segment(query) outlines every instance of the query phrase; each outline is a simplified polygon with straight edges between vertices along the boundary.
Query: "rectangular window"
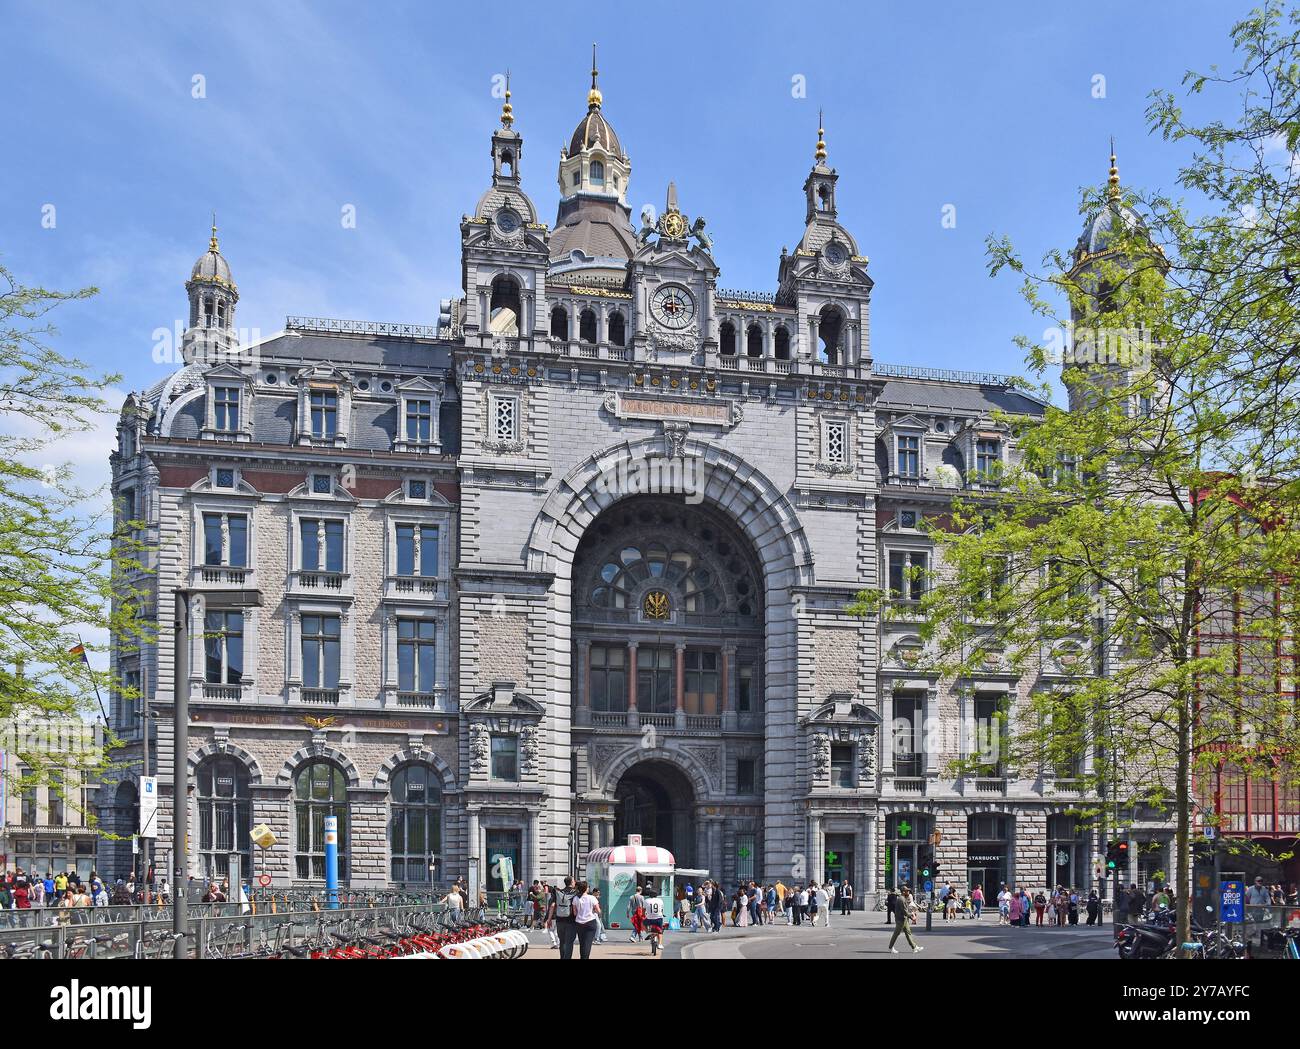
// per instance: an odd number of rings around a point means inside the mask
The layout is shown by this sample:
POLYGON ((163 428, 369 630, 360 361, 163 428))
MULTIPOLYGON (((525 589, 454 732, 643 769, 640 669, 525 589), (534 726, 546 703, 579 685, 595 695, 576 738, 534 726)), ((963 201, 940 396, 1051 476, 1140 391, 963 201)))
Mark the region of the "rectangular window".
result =
POLYGON ((894 708, 893 743, 895 776, 907 778, 915 778, 924 775, 923 736, 923 697, 915 694, 897 693, 893 696, 894 708))
POLYGON ((436 577, 438 573, 438 552, 439 534, 437 526, 398 524, 396 528, 396 576, 436 577))
POLYGON ((502 735, 492 734, 491 739, 491 779, 508 782, 519 782, 518 754, 518 738, 513 735, 502 735))
POLYGON ((239 409, 240 391, 238 387, 215 387, 213 391, 214 401, 214 426, 217 431, 226 432, 236 432, 239 428, 239 409))
POLYGON ((831 748, 831 785, 834 787, 851 788, 855 786, 854 768, 855 744, 833 744, 831 748))
POLYGON ((302 519, 300 523, 301 549, 301 571, 321 571, 341 573, 343 569, 343 552, 344 522, 336 520, 302 519))
POLYGON ((979 764, 977 771, 981 774, 991 776, 1002 776, 1005 759, 1007 717, 1006 713, 1008 701, 1006 695, 985 693, 974 696, 974 715, 975 725, 974 756, 979 764))
POLYGON ((976 441, 976 471, 980 480, 986 483, 996 480, 1000 473, 1002 463, 1001 456, 1001 445, 999 441, 986 439, 976 441))
POLYGON ((891 599, 903 601, 917 601, 925 594, 928 559, 926 552, 914 551, 890 551, 889 556, 889 585, 891 599))
POLYGON ((718 652, 689 650, 684 653, 684 679, 685 687, 684 706, 686 714, 717 715, 719 711, 718 696, 718 652))
POLYGON ((398 629, 398 690, 405 692, 429 693, 434 690, 436 675, 436 624, 433 620, 413 619, 399 619, 397 623, 398 629))
POLYGON ((738 759, 736 769, 736 792, 743 795, 755 793, 756 784, 755 773, 755 761, 751 759, 738 759))
POLYGON ((627 708, 627 649, 622 646, 605 646, 593 645, 590 650, 590 705, 592 710, 606 712, 624 712, 627 708))
POLYGON ((211 566, 247 567, 248 520, 246 515, 215 513, 205 513, 203 517, 204 535, 204 564, 211 566))
POLYGON ((47 790, 49 825, 56 827, 62 827, 65 823, 65 804, 62 793, 65 789, 62 773, 57 770, 50 770, 47 790))
POLYGON ((135 487, 127 487, 120 490, 118 500, 120 519, 123 528, 128 527, 134 522, 138 520, 138 511, 135 487))
POLYGON ((332 439, 337 435, 338 395, 335 391, 312 390, 309 399, 311 434, 316 439, 332 439))
POLYGON ((749 713, 758 709, 759 692, 757 687, 758 673, 751 654, 742 654, 738 657, 737 666, 737 711, 743 713, 749 713))
POLYGON ((243 613, 236 611, 209 611, 205 617, 204 639, 205 653, 205 682, 212 684, 238 684, 242 683, 243 651, 243 613))
POLYGON ((737 853, 737 877, 742 883, 754 879, 756 843, 755 835, 750 832, 736 835, 737 853))
POLYGON ((301 622, 302 683, 305 688, 334 690, 338 688, 340 673, 340 616, 312 615, 302 615, 301 622))
POLYGON ((848 463, 848 422, 843 420, 835 420, 826 422, 825 436, 826 444, 825 455, 827 463, 841 465, 848 463))
POLYGON ((122 688, 119 692, 118 712, 119 728, 124 732, 133 732, 140 728, 138 722, 141 699, 140 695, 141 677, 139 669, 127 669, 122 672, 122 688))
POLYGON ((407 400, 406 405, 406 437, 409 442, 426 444, 431 442, 433 419, 433 404, 431 400, 407 400))
POLYGON ((639 710, 645 713, 671 713, 674 709, 674 666, 675 652, 673 648, 640 646, 637 653, 637 705, 639 710))
POLYGON ((900 478, 916 480, 920 477, 919 455, 920 451, 920 438, 916 436, 907 436, 899 435, 897 439, 897 473, 900 478))
MULTIPOLYGON (((21 811, 20 816, 22 826, 33 827, 38 823, 37 789, 35 783, 22 787, 21 796, 21 811)), ((19 780, 26 776, 31 774, 31 770, 20 766, 17 770, 17 775, 19 780)))
POLYGON ((518 438, 517 401, 514 397, 493 397, 492 408, 492 431, 494 439, 499 442, 515 442, 518 438))

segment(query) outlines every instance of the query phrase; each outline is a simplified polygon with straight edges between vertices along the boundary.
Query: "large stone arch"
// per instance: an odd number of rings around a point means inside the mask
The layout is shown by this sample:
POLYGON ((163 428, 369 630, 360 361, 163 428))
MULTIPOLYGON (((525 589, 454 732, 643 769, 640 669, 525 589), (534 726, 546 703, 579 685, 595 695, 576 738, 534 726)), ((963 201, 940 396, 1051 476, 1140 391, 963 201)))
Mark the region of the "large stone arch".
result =
POLYGON ((390 756, 380 767, 373 780, 373 786, 378 789, 388 790, 393 773, 404 764, 421 763, 429 765, 438 775, 443 796, 459 791, 454 772, 445 760, 431 750, 403 749, 390 756))
POLYGON ((238 745, 229 741, 209 741, 187 756, 187 772, 189 780, 194 780, 200 765, 209 758, 223 756, 233 757, 244 765, 248 772, 250 786, 260 785, 262 781, 262 772, 254 756, 238 745))
MULTIPOLYGON (((701 464, 703 501, 728 516, 749 542, 763 571, 765 648, 764 840, 765 865, 774 871, 788 864, 790 855, 802 851, 797 808, 797 627, 791 589, 815 585, 813 552, 792 501, 764 473, 735 453, 696 435, 686 435, 681 451, 701 464)), ((586 458, 561 479, 545 500, 532 527, 526 548, 527 568, 550 579, 547 595, 547 642, 550 767, 567 768, 570 745, 572 570, 581 537, 598 515, 634 493, 620 493, 598 479, 618 476, 618 471, 667 453, 663 434, 624 440, 586 458)), ((568 821, 567 806, 560 804, 556 817, 568 821)))
POLYGON ((638 743, 633 743, 615 757, 600 773, 600 783, 591 783, 591 793, 601 800, 613 800, 618 782, 624 774, 635 766, 650 762, 660 762, 676 767, 691 783, 698 804, 717 794, 717 789, 711 781, 708 771, 689 750, 666 747, 649 751, 638 743))
POLYGON ((360 776, 354 763, 344 753, 329 745, 313 743, 309 746, 301 747, 286 759, 279 772, 276 779, 277 784, 292 785, 294 776, 304 762, 323 759, 332 761, 342 769, 349 789, 360 787, 360 776))

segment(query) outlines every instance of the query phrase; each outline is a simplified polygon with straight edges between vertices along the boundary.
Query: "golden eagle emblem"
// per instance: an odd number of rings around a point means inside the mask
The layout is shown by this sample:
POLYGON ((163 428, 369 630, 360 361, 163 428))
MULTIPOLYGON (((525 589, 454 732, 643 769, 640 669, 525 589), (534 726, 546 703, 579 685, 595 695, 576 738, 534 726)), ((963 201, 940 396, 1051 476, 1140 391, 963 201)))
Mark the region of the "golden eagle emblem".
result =
POLYGON ((310 716, 303 716, 303 722, 308 726, 319 731, 327 729, 334 725, 338 720, 336 716, 329 716, 322 718, 318 718, 310 716))

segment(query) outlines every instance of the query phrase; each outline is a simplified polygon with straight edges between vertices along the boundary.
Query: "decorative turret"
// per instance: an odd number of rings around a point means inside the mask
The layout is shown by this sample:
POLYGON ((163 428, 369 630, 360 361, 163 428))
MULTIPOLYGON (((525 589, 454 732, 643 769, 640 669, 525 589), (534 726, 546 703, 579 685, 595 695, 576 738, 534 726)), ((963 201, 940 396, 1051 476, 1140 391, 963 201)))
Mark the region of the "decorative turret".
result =
POLYGON ((229 266, 220 251, 214 212, 208 250, 196 260, 186 285, 190 305, 188 327, 182 339, 182 355, 187 364, 197 361, 214 362, 237 348, 238 340, 233 324, 238 292, 229 266))
POLYGON ((590 86, 587 98, 587 112, 576 126, 566 149, 562 149, 558 175, 561 198, 551 244, 552 269, 604 270, 609 275, 622 275, 635 248, 627 190, 631 166, 618 137, 604 114, 594 44, 590 86))

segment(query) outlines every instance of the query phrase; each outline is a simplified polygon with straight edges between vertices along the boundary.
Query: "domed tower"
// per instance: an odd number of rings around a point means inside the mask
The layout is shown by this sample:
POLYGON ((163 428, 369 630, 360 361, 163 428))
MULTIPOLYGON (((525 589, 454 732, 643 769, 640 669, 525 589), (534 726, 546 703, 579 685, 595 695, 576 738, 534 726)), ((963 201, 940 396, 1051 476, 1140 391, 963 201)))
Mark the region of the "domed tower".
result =
POLYGON ((1104 202, 1087 217, 1081 236, 1075 246, 1068 276, 1082 293, 1071 304, 1072 337, 1063 358, 1063 373, 1072 409, 1082 407, 1099 386, 1131 385, 1139 369, 1147 367, 1151 347, 1132 296, 1143 294, 1143 280, 1133 278, 1139 268, 1163 273, 1167 266, 1158 245, 1151 240, 1143 218, 1123 200, 1113 141, 1104 202))
POLYGON ((558 176, 561 197, 550 245, 551 272, 579 270, 592 275, 622 278, 636 247, 627 194, 631 164, 603 111, 603 95, 599 88, 594 44, 593 60, 587 110, 561 154, 558 176))
POLYGON ((237 348, 238 339, 233 322, 238 293, 229 265, 219 250, 216 221, 214 215, 208 250, 198 258, 185 285, 190 305, 188 327, 183 336, 181 350, 185 363, 217 361, 237 348))

